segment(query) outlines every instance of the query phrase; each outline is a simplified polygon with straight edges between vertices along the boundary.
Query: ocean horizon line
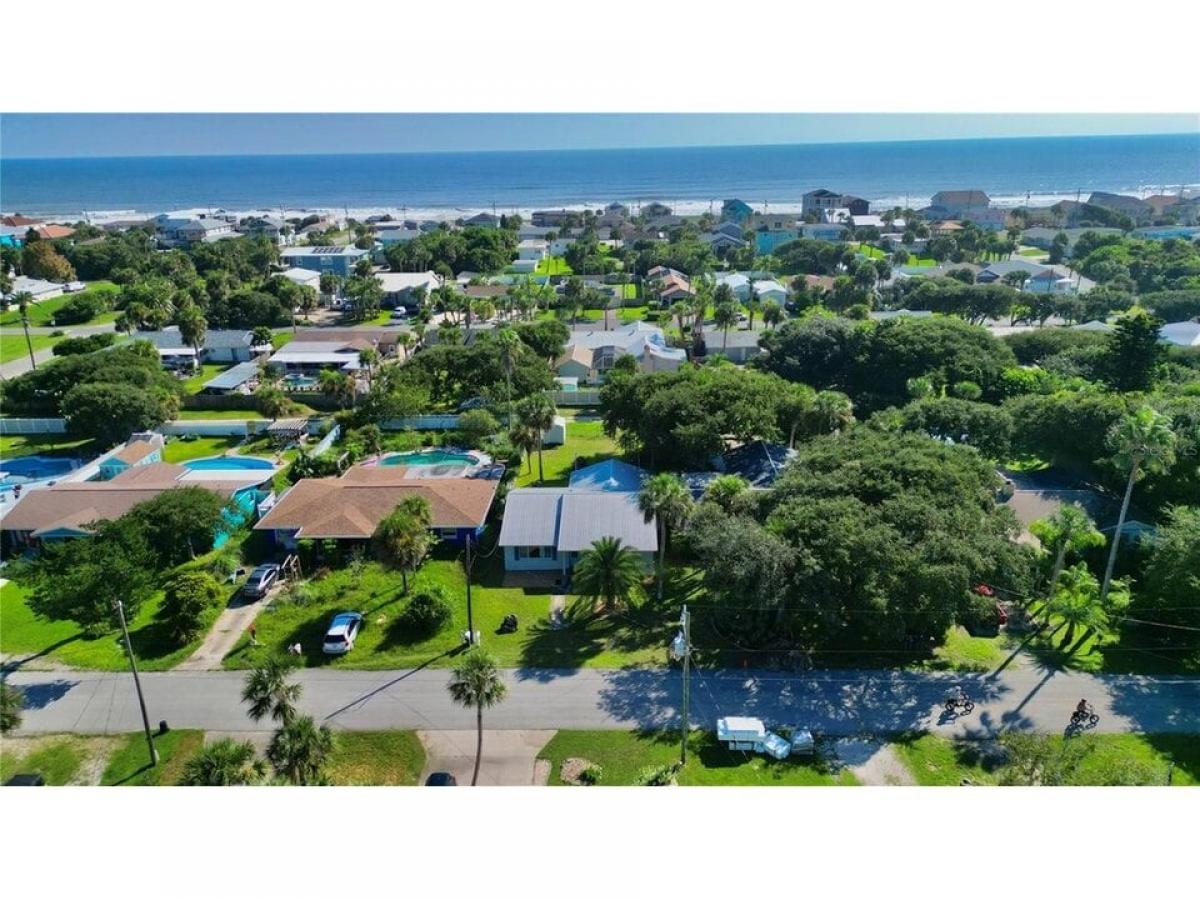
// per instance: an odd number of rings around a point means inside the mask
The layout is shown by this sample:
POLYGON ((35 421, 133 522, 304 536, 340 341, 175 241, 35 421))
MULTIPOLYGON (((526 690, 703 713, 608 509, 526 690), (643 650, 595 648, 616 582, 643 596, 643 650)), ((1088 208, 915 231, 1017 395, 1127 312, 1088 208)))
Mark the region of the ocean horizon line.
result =
POLYGON ((494 156, 534 154, 570 154, 706 150, 747 150, 809 147, 835 148, 841 146, 894 146, 963 144, 1032 141, 1142 139, 1192 137, 1200 136, 1200 129, 1190 131, 1166 132, 1129 132, 1044 135, 1018 135, 967 137, 892 139, 880 140, 876 139, 756 143, 698 144, 553 148, 406 150, 343 150, 319 152, 275 153, 168 153, 109 155, 38 156, 0 154, 0 160, 15 162, 119 161, 161 159, 187 160, 200 159, 316 159, 328 157, 461 156, 484 155, 494 156))

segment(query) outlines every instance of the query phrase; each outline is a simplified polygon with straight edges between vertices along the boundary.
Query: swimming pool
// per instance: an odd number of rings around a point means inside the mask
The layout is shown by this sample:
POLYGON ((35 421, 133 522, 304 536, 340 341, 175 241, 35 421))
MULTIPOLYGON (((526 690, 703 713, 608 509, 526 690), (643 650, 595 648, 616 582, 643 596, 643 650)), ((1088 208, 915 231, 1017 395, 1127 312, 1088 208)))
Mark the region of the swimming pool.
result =
POLYGON ((59 457, 45 457, 33 455, 0 460, 0 471, 5 474, 0 484, 10 485, 58 478, 79 467, 81 460, 59 457))
POLYGON ((398 453, 386 456, 379 461, 379 465, 386 466, 426 466, 455 465, 472 466, 478 464, 480 460, 473 454, 462 452, 435 449, 398 453))
POLYGON ((274 464, 268 460, 255 457, 237 456, 223 456, 188 460, 181 464, 187 468, 199 470, 267 470, 275 468, 274 464))
POLYGON ((319 381, 316 377, 296 374, 288 374, 282 379, 285 386, 289 389, 298 390, 313 389, 317 387, 319 381))

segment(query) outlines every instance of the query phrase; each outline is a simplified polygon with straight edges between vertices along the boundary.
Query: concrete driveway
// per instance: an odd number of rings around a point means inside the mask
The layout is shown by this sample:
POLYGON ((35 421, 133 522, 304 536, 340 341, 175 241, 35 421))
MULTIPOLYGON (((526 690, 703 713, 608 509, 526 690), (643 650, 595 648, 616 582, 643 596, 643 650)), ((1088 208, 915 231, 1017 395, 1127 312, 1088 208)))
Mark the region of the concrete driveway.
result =
MULTIPOLYGON (((538 754, 556 732, 552 730, 514 730, 492 731, 485 730, 483 734, 483 755, 478 782, 479 786, 517 785, 522 786, 546 784, 548 773, 547 767, 539 767, 536 762, 538 754)), ((477 733, 473 730, 454 730, 450 731, 417 731, 418 736, 426 750, 427 762, 420 781, 421 785, 432 772, 450 772, 461 786, 470 786, 475 760, 477 733)))

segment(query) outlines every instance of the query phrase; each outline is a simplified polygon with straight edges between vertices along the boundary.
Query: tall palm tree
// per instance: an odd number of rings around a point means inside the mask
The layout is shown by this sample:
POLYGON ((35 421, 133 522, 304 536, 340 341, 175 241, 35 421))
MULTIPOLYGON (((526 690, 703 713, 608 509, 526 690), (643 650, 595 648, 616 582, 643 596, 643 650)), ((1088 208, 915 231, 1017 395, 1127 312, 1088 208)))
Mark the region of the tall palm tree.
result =
POLYGON ((781 425, 787 428, 789 436, 789 449, 794 448, 796 435, 800 427, 812 417, 815 406, 816 392, 808 385, 797 383, 790 383, 785 388, 779 400, 778 413, 781 425))
POLYGON ((496 660, 481 647, 475 647, 467 653, 463 660, 454 669, 448 688, 453 701, 464 707, 476 709, 477 743, 476 758, 471 782, 472 786, 477 784, 482 755, 483 737, 483 710, 499 704, 505 697, 507 689, 499 674, 496 660))
POLYGON ((225 738, 205 747, 186 763, 180 783, 184 786, 241 786, 254 784, 262 780, 266 773, 265 765, 257 758, 253 745, 247 741, 236 741, 231 738, 225 738))
POLYGON ((1113 425, 1108 436, 1109 445, 1114 451, 1114 461, 1123 468, 1127 468, 1129 473, 1117 523, 1113 534, 1100 595, 1101 605, 1107 602, 1118 548, 1135 482, 1144 474, 1161 472, 1170 468, 1175 459, 1176 436, 1171 427, 1170 418, 1145 405, 1113 425))
POLYGON ((509 327, 497 329, 495 336, 501 352, 501 359, 505 374, 506 386, 506 394, 505 398, 508 405, 508 424, 511 429, 513 422, 512 395, 512 376, 521 344, 521 340, 515 330, 509 327))
POLYGON ((722 348, 723 353, 727 346, 727 339, 729 328, 737 322, 737 306, 733 303, 725 302, 715 305, 713 319, 715 325, 722 330, 723 335, 722 348))
POLYGON ((1103 605, 1099 602, 1098 585, 1096 579, 1082 562, 1062 571, 1056 592, 1051 596, 1047 604, 1047 612, 1060 618, 1068 625, 1061 646, 1067 648, 1073 640, 1077 628, 1100 630, 1107 622, 1103 605))
POLYGON ((760 298, 752 284, 749 298, 745 303, 748 314, 748 328, 753 331, 755 315, 759 313, 765 312, 764 303, 760 298))
POLYGON ((373 383, 375 372, 380 362, 381 358, 377 349, 371 347, 360 349, 358 360, 360 365, 367 373, 368 387, 373 383))
POLYGON ((267 751, 267 756, 279 775, 295 786, 319 784, 325 780, 324 772, 335 747, 333 732, 326 726, 317 726, 312 717, 304 716, 287 722, 274 734, 267 751))
POLYGON ((404 353, 404 360, 408 359, 415 341, 415 335, 411 332, 406 331, 398 334, 397 339, 397 345, 403 349, 404 353))
POLYGON ((14 299, 17 304, 24 331, 31 368, 36 369, 36 362, 34 355, 29 329, 28 307, 34 300, 33 295, 27 291, 22 291, 17 293, 14 299))
POLYGON ((657 526, 659 547, 657 582, 657 597, 661 601, 665 576, 665 554, 669 528, 682 523, 687 516, 692 506, 691 494, 678 476, 670 473, 661 473, 646 480, 638 496, 638 504, 646 522, 655 521, 657 526))
POLYGON ((508 434, 509 440, 513 446, 524 452, 527 462, 528 473, 532 473, 532 467, 533 451, 538 447, 539 433, 534 429, 518 421, 515 425, 510 428, 508 434))
POLYGON ((783 308, 775 299, 769 299, 763 303, 762 316, 764 323, 769 327, 773 328, 779 325, 784 319, 783 308))
POLYGON ((544 394, 538 394, 526 398, 518 403, 516 411, 518 420, 525 426, 536 433, 539 468, 539 482, 544 481, 543 452, 544 433, 553 426, 557 410, 552 400, 544 394))
POLYGON ((206 338, 208 322, 197 306, 190 304, 179 311, 178 324, 181 338, 195 351, 198 361, 206 338))
POLYGON ((268 715, 275 721, 287 724, 296 717, 296 705, 302 692, 302 686, 288 682, 294 666, 290 661, 271 656, 262 664, 251 671, 247 676, 242 694, 242 700, 249 704, 248 715, 256 722, 268 715))
POLYGON ((1055 554, 1055 561, 1046 596, 1054 597, 1058 580, 1068 554, 1081 552, 1089 548, 1103 546, 1106 541, 1083 508, 1077 504, 1063 505, 1053 516, 1030 523, 1030 532, 1039 539, 1046 549, 1055 554))
POLYGON ((601 600, 603 610, 610 611, 620 603, 627 603, 634 595, 641 583, 643 575, 642 566, 637 553, 632 549, 623 545, 619 538, 603 537, 592 543, 591 547, 581 555, 574 568, 572 575, 572 588, 581 599, 590 603, 601 600))
POLYGON ((849 398, 841 392, 826 390, 818 393, 814 400, 813 409, 814 433, 819 434, 837 433, 854 422, 853 405, 849 398))

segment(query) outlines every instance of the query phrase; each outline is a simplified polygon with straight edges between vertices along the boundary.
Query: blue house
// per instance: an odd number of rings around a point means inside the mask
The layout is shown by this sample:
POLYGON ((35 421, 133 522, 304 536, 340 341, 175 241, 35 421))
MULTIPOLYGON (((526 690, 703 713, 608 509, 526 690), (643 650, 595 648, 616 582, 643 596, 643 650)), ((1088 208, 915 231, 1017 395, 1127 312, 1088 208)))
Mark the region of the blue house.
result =
POLYGON ((760 255, 768 255, 778 246, 798 239, 800 233, 795 229, 787 228, 775 230, 760 230, 755 232, 755 238, 756 252, 760 255))
POLYGON ((121 449, 99 463, 98 480, 109 480, 132 468, 162 462, 162 454, 164 443, 163 437, 156 433, 138 433, 131 436, 128 442, 121 449))
POLYGON ((748 220, 753 214, 753 209, 747 204, 739 199, 726 199, 722 205, 721 218, 722 222, 732 222, 740 225, 748 220))
POLYGON ((293 267, 302 268, 323 273, 331 273, 343 278, 352 276, 356 262, 370 252, 353 246, 315 246, 286 248, 280 252, 280 258, 293 267))

